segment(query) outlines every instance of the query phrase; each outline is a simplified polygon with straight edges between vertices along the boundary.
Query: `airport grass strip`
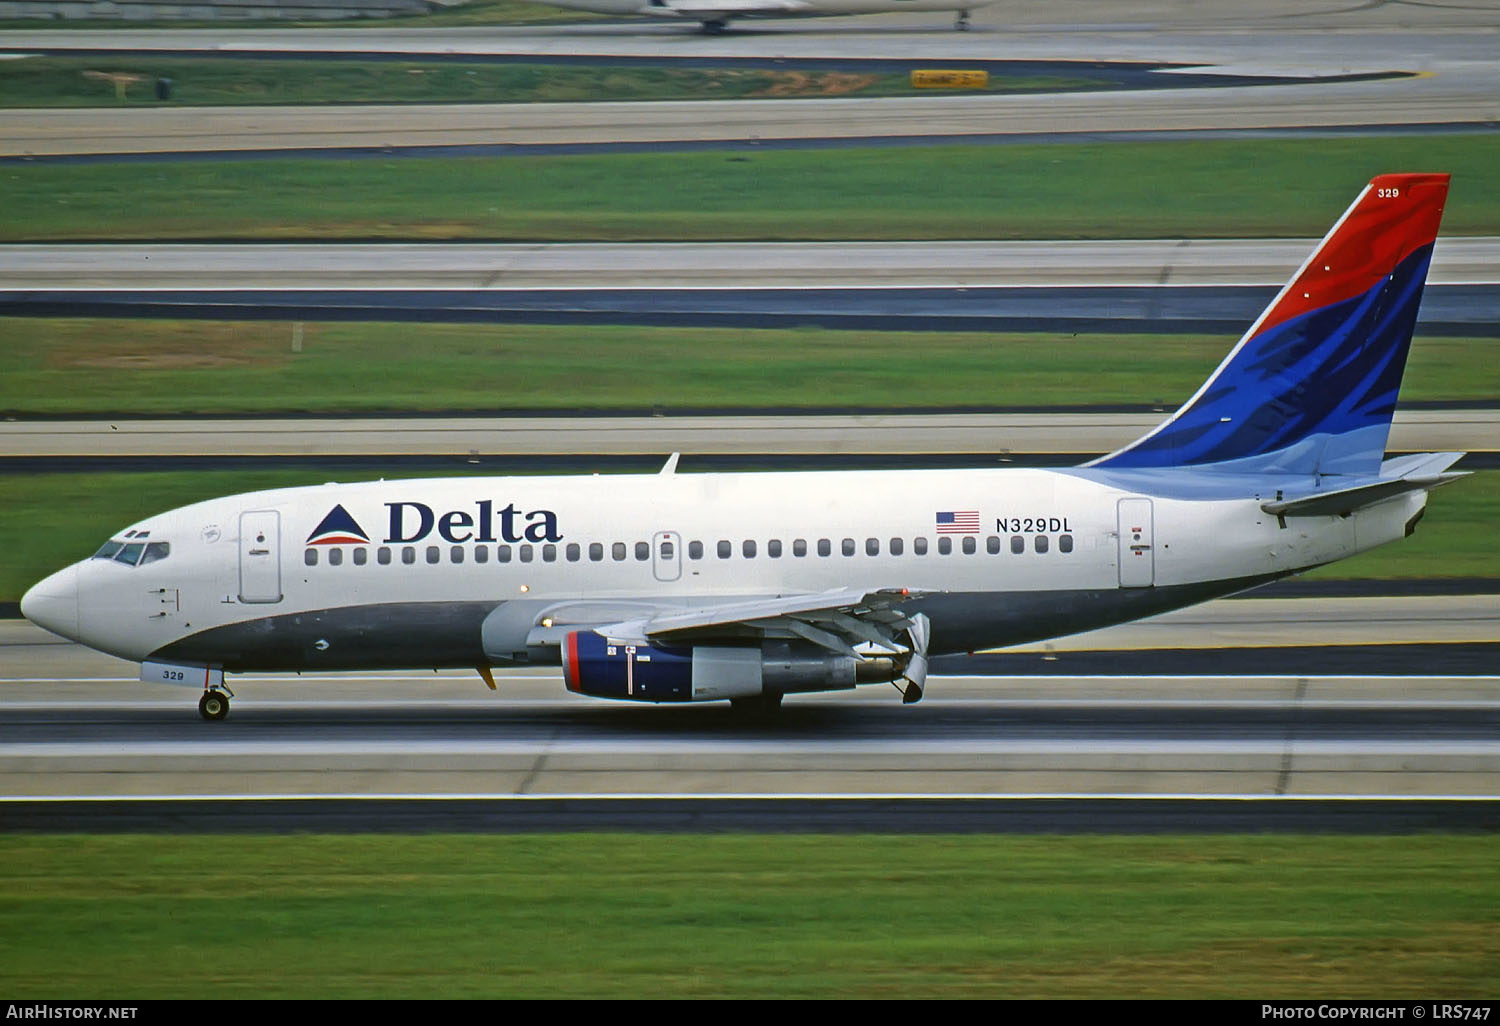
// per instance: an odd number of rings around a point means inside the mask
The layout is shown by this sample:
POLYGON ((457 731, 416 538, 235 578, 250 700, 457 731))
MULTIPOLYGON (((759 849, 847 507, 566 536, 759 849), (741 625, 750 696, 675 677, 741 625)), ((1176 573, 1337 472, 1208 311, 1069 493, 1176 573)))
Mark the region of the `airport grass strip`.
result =
MULTIPOLYGON (((1014 334, 607 326, 342 322, 304 324, 299 334, 287 323, 83 318, 0 318, 0 415, 11 416, 440 412, 559 411, 681 412, 720 409, 809 409, 1034 408, 1149 404, 1170 411, 1192 394, 1236 342, 1230 335, 1014 334)), ((1403 401, 1491 401, 1500 394, 1500 366, 1493 339, 1419 338, 1412 348, 1402 392, 1403 401)))
MULTIPOLYGON (((901 71, 793 70, 742 67, 594 66, 580 64, 550 65, 504 61, 434 61, 281 60, 223 56, 210 58, 134 54, 81 57, 30 57, 0 61, 0 108, 410 103, 517 103, 579 101, 641 101, 915 95, 907 74, 901 71), (167 96, 158 97, 158 84, 167 81, 167 96)), ((987 93, 1079 91, 1111 87, 1107 81, 1082 77, 991 75, 987 93)))
MULTIPOLYGON (((263 29, 282 30, 299 27, 335 27, 342 30, 367 28, 375 32, 388 31, 394 28, 431 28, 472 25, 538 24, 598 20, 602 17, 594 12, 571 10, 518 0, 467 0, 461 4, 434 7, 425 13, 396 14, 386 17, 293 20, 289 19, 245 19, 234 24, 236 31, 263 29)), ((98 30, 98 19, 49 17, 0 19, 0 29, 77 29, 83 32, 98 30)), ((220 19, 199 20, 185 19, 137 19, 132 16, 128 26, 133 29, 162 28, 166 29, 201 28, 223 29, 225 22, 220 19)), ((684 20, 682 27, 689 32, 696 27, 684 20)))
POLYGON ((425 158, 214 160, 70 164, 0 163, 0 241, 230 239, 585 241, 882 240, 1236 237, 1320 237, 1371 176, 1395 170, 1447 171, 1455 177, 1442 231, 1448 235, 1500 233, 1500 133, 1280 139, 840 148, 586 155, 425 158))
POLYGON ((0 988, 13 998, 759 998, 1123 998, 1421 998, 1487 995, 1500 969, 1500 857, 1488 836, 785 836, 705 835, 334 836, 0 836, 0 988))
MULTIPOLYGON (((266 488, 320 484, 335 479, 346 482, 392 478, 393 473, 336 471, 314 465, 304 468, 215 471, 13 474, 3 477, 5 499, 0 504, 0 538, 11 542, 0 548, 0 602, 18 602, 24 591, 47 574, 89 555, 112 534, 145 517, 197 501, 266 488)), ((1500 578, 1500 551, 1493 543, 1495 510, 1500 507, 1500 471, 1482 471, 1433 493, 1426 516, 1414 536, 1312 572, 1308 577, 1325 580, 1369 580, 1453 578, 1500 578)), ((434 477, 480 474, 479 468, 461 469, 461 463, 449 472, 420 475, 434 477)))

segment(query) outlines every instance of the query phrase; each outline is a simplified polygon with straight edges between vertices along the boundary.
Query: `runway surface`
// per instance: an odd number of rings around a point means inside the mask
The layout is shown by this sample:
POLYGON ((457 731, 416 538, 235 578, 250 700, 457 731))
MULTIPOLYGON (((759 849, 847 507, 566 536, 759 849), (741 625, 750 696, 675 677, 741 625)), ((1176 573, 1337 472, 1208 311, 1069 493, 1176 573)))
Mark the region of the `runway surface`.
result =
MULTIPOLYGON (((1006 288, 634 289, 558 290, 238 290, 20 291, 0 293, 0 315, 290 321, 371 321, 445 323, 597 324, 750 328, 817 327, 846 330, 885 331, 1216 333, 1238 336, 1276 295, 1276 286, 1154 287, 1041 287, 1006 288)), ((1418 319, 1419 331, 1427 335, 1489 338, 1500 334, 1500 285, 1429 286, 1418 319)))
MULTIPOLYGON (((463 244, 441 243, 369 244, 0 244, 0 291, 192 290, 407 290, 451 290, 756 289, 1034 287, 1134 287, 1281 286, 1316 247, 1317 239, 1248 240, 1162 239, 1154 240, 656 244, 463 244)), ((1500 237, 1443 237, 1435 245, 1428 286, 1500 285, 1500 237)))
POLYGON ((705 39, 678 25, 622 22, 589 25, 427 30, 211 30, 7 33, 7 46, 15 50, 106 47, 274 51, 278 48, 423 53, 510 53, 571 55, 984 59, 1079 59, 1192 64, 1194 73, 1279 74, 1292 78, 1406 71, 1420 76, 1372 81, 1031 96, 957 96, 874 99, 405 106, 15 110, 0 113, 0 156, 102 153, 163 153, 334 148, 716 142, 751 143, 765 139, 995 138, 1018 134, 1065 134, 1485 123, 1500 121, 1500 73, 1493 56, 1500 15, 1490 3, 1445 7, 1385 4, 1372 9, 1275 3, 1249 12, 1225 0, 1174 11, 1170 5, 1147 5, 1157 16, 1136 18, 1142 3, 1104 12, 1085 4, 1064 9, 1033 1, 994 7, 980 21, 1000 31, 950 32, 946 15, 906 15, 755 24, 724 38, 705 39))
MULTIPOLYGON (((238 419, 182 418, 168 419, 0 420, 0 459, 46 460, 151 457, 230 460, 240 457, 369 457, 446 456, 462 460, 493 456, 664 456, 668 454, 777 457, 862 455, 907 456, 970 454, 998 465, 1013 454, 1070 456, 1108 452, 1148 432, 1171 411, 1121 413, 1018 413, 754 415, 734 416, 248 418, 238 419)), ((1397 410, 1388 445, 1390 451, 1500 452, 1500 410, 1490 409, 1397 410)))
POLYGON ((1198 645, 1238 652, 1243 671, 1230 676, 987 677, 945 672, 931 681, 926 700, 909 708, 887 687, 790 698, 776 720, 745 721, 723 706, 645 707, 596 701, 565 693, 555 667, 499 672, 493 694, 472 674, 450 672, 316 675, 243 675, 230 682, 237 695, 229 721, 208 725, 197 717, 194 692, 136 683, 134 665, 84 650, 19 621, 0 622, 0 789, 4 795, 526 795, 530 796, 757 795, 1493 795, 1500 784, 1500 676, 1444 676, 1440 657, 1415 672, 1396 662, 1382 675, 1259 674, 1250 645, 1391 646, 1418 640, 1433 646, 1500 642, 1500 603, 1485 595, 1395 599, 1227 600, 1024 650, 1034 653, 1198 645))
POLYGON ((1063 125, 1069 134, 1381 125, 1475 124, 1500 119, 1500 101, 1414 79, 1361 83, 1274 86, 1246 98, 1231 88, 1034 96, 967 96, 866 99, 619 102, 465 105, 240 107, 0 110, 0 157, 106 153, 174 153, 219 151, 480 146, 545 146, 613 143, 752 142, 765 139, 940 139, 1054 133, 1063 125))

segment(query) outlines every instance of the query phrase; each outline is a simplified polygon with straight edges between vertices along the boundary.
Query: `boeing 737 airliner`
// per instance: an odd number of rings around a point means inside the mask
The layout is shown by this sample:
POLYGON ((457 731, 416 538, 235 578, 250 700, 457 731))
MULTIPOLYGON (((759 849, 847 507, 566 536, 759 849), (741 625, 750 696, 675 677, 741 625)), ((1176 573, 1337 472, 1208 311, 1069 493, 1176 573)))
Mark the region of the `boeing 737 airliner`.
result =
POLYGON ((21 611, 39 626, 142 665, 142 679, 202 687, 201 714, 217 720, 229 711, 225 672, 473 667, 492 685, 492 667, 559 662, 567 688, 584 695, 655 702, 724 700, 773 708, 786 693, 847 689, 864 682, 893 682, 908 702, 922 697, 930 656, 1023 643, 1126 621, 1250 588, 1408 536, 1461 453, 1383 456, 1448 185, 1446 174, 1388 174, 1373 180, 1196 394, 1158 428, 1117 451, 1078 468, 676 474, 676 456, 656 475, 379 481, 264 491, 197 503, 124 527, 90 558, 55 573, 26 593, 21 611))

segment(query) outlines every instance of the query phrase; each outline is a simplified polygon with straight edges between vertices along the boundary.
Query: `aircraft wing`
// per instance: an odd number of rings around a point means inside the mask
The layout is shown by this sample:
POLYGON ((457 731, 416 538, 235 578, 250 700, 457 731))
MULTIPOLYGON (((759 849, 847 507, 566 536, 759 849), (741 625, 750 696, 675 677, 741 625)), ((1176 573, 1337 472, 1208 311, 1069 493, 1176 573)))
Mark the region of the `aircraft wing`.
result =
POLYGON ((843 589, 832 591, 709 605, 697 608, 663 610, 644 617, 594 627, 595 632, 616 640, 671 644, 742 639, 799 638, 844 655, 857 656, 856 647, 863 645, 894 654, 909 649, 902 637, 910 631, 913 621, 900 607, 916 596, 908 589, 843 589))

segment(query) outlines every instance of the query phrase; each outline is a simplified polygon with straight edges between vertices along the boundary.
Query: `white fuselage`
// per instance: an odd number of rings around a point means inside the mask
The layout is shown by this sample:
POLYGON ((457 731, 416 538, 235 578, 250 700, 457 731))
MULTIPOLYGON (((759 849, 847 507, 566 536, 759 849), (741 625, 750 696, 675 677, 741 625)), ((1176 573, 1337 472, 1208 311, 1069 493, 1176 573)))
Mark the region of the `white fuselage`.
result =
POLYGON ((46 596, 76 594, 76 615, 70 624, 63 598, 47 608, 49 628, 121 657, 261 669, 476 665, 532 656, 555 611, 567 623, 609 622, 637 605, 658 608, 853 588, 909 589, 935 604, 933 652, 971 650, 1069 633, 1194 602, 1343 557, 1397 538, 1426 501, 1425 492, 1404 495, 1346 516, 1303 517, 1284 522, 1262 511, 1255 491, 1232 498, 1177 498, 1105 484, 1085 471, 1008 469, 433 479, 337 484, 252 493, 199 503, 149 518, 129 529, 170 545, 169 556, 132 566, 108 557, 85 560, 37 586, 34 611, 46 596), (338 506, 349 519, 344 529, 319 532, 338 506))

